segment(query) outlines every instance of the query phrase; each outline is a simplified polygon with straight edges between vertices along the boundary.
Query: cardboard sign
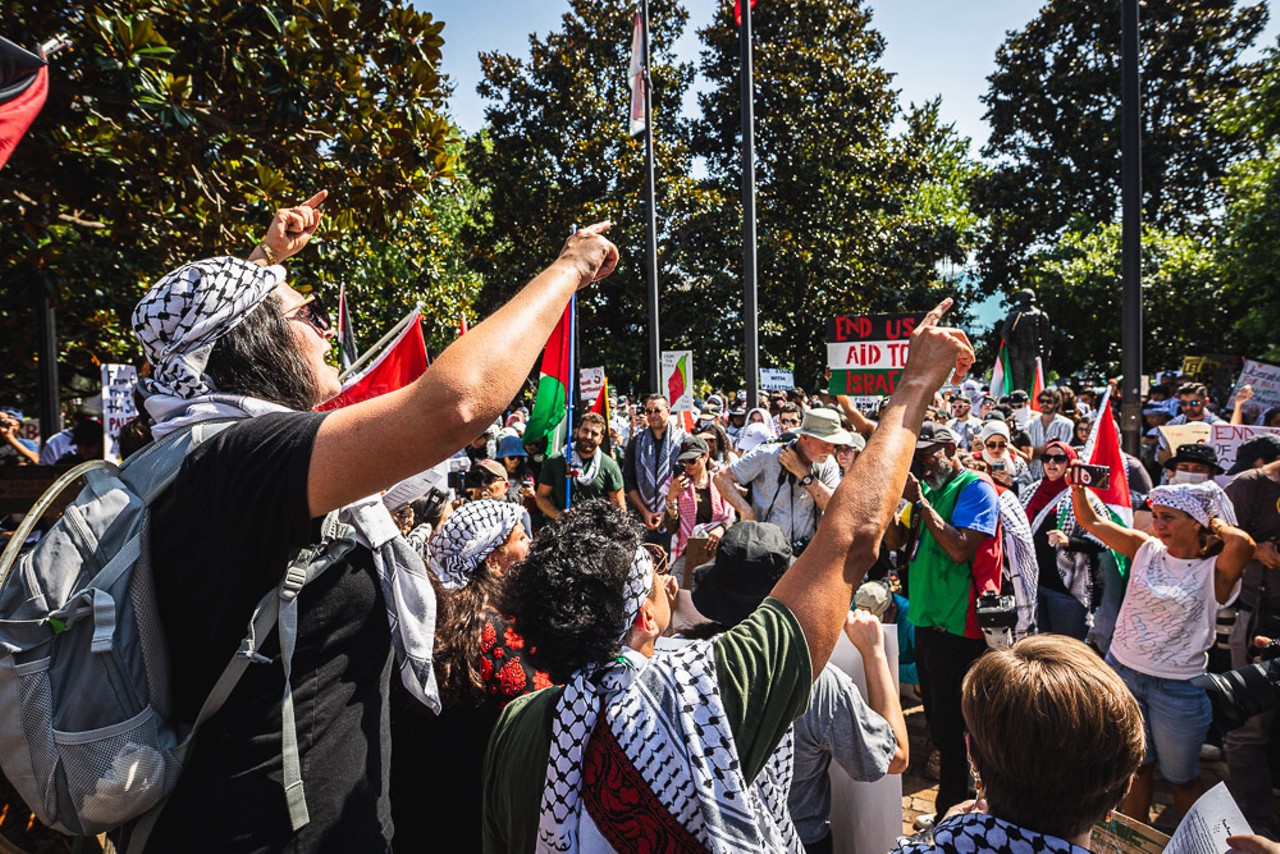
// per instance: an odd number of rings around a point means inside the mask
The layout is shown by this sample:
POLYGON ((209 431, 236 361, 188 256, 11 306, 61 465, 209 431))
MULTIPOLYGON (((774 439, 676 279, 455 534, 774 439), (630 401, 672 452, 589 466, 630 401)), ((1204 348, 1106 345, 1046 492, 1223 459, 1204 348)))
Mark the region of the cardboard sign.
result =
POLYGON ((118 463, 121 459, 119 447, 119 436, 124 425, 138 415, 133 393, 138 381, 136 368, 131 365, 103 364, 101 368, 103 410, 104 458, 118 463))
POLYGON ((1174 454, 1181 445, 1206 443, 1210 440, 1211 432, 1211 426, 1206 422, 1192 422, 1176 425, 1169 425, 1158 428, 1165 439, 1170 449, 1174 454))
POLYGON ((1107 819, 1099 820, 1093 827, 1090 848, 1096 854, 1158 854, 1164 850, 1169 841, 1169 837, 1150 826, 1128 817, 1117 811, 1112 811, 1107 819))
POLYGON ((603 367, 579 368, 579 389, 580 399, 589 404, 594 402, 602 389, 605 381, 605 372, 603 367))
POLYGON ((1246 358, 1239 376, 1231 392, 1230 399, 1234 400, 1236 394, 1243 385, 1251 385, 1253 396, 1245 405, 1247 411, 1251 411, 1255 417, 1266 410, 1280 405, 1280 366, 1246 358))
POLYGON ((1219 464, 1227 471, 1235 464, 1239 447, 1254 437, 1265 434, 1280 435, 1280 428, 1271 428, 1248 425, 1234 425, 1222 423, 1211 426, 1210 438, 1206 441, 1215 449, 1219 464))
POLYGON ((661 383, 659 392, 667 395, 671 410, 677 412, 694 410, 692 351, 662 351, 661 356, 661 383))
POLYGON ((767 391, 779 390, 784 391, 789 391, 795 387, 793 371, 784 369, 768 368, 760 368, 760 389, 767 391))
POLYGON ((925 317, 924 313, 854 316, 838 316, 828 321, 826 338, 827 346, 827 367, 832 371, 828 389, 830 393, 857 396, 887 395, 892 393, 906 363, 910 336, 916 325, 925 317))

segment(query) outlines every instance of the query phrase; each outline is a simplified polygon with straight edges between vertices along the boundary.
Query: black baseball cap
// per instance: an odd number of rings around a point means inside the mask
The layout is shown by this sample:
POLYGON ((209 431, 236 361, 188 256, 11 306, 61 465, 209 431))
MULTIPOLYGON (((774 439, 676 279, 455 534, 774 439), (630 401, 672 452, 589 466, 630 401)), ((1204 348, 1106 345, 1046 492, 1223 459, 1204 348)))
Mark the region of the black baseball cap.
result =
POLYGON ((915 450, 920 450, 943 444, 958 444, 959 440, 955 433, 944 425, 936 422, 926 421, 921 428, 915 450))
POLYGON ((709 448, 706 442, 701 438, 697 436, 686 436, 682 444, 680 453, 677 457, 677 462, 690 462, 695 460, 704 455, 709 453, 709 448))

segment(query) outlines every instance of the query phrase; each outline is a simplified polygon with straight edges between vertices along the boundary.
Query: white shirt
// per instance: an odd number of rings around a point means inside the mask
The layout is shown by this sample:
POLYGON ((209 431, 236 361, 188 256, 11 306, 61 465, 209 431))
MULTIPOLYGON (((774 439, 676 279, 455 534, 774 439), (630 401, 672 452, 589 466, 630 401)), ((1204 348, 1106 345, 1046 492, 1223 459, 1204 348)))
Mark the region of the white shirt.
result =
POLYGON ((1119 663, 1144 674, 1169 679, 1186 680, 1205 672, 1208 651, 1215 638, 1216 616, 1219 608, 1233 603, 1241 588, 1238 580, 1226 602, 1219 604, 1215 597, 1215 557, 1184 559, 1172 557, 1160 541, 1152 539, 1142 545, 1134 560, 1124 601, 1119 612, 1110 652, 1119 663))

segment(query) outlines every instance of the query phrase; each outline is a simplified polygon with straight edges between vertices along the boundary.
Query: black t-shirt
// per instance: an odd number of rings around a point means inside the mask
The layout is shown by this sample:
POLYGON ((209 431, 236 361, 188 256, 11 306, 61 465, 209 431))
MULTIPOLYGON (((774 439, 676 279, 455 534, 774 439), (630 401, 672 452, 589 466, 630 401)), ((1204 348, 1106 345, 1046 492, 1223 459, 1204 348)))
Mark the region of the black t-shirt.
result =
MULTIPOLYGON (((201 727, 181 778, 149 841, 147 851, 212 851, 366 852, 385 850, 392 831, 388 801, 389 745, 387 687, 391 669, 391 644, 384 601, 368 549, 357 548, 346 562, 331 567, 299 594, 298 643, 293 659, 292 687, 309 823, 295 835, 291 830, 281 782, 281 705, 284 682, 276 631, 260 647, 272 663, 250 666, 221 710, 201 727)), ((188 456, 173 487, 158 501, 153 513, 152 555, 162 621, 170 647, 175 712, 181 720, 193 721, 209 690, 238 648, 256 602, 280 581, 292 551, 319 540, 319 521, 309 518, 306 478, 314 439, 324 414, 284 413, 249 419, 227 429, 188 456)))
MULTIPOLYGON (((1270 480, 1259 468, 1241 473, 1228 484, 1225 490, 1232 503, 1239 521, 1239 527, 1260 543, 1267 540, 1280 541, 1280 483, 1270 480)), ((1280 579, 1274 571, 1267 570, 1257 559, 1249 561, 1244 571, 1239 603, 1242 608, 1262 610, 1273 617, 1280 616, 1280 579)))

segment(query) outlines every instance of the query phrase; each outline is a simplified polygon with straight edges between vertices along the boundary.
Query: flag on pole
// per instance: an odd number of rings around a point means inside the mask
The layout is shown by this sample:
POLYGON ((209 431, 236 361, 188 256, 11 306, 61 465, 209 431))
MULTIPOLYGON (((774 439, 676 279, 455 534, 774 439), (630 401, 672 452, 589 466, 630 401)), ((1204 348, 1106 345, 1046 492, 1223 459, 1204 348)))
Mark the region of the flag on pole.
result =
POLYGON ((48 75, 47 62, 42 54, 31 51, 0 37, 0 168, 2 168, 44 105, 48 94, 48 75))
POLYGON ((1010 394, 1013 390, 1012 366, 1006 342, 1002 339, 998 351, 996 363, 993 369, 990 384, 990 392, 997 400, 1010 394))
MULTIPOLYGON (((1109 387, 1101 404, 1091 432, 1080 458, 1091 465, 1106 466, 1110 472, 1110 481, 1107 490, 1093 490, 1107 508, 1113 522, 1128 527, 1133 526, 1133 509, 1131 504, 1126 462, 1122 452, 1118 429, 1111 413, 1111 391, 1109 387)), ((1129 560, 1122 555, 1114 552, 1121 576, 1127 576, 1129 560)))
POLYGON ((611 417, 608 380, 606 375, 600 390, 588 411, 601 415, 605 421, 604 433, 602 447, 606 455, 612 456, 612 441, 609 426, 611 422, 611 417))
MULTIPOLYGON (((741 0, 735 0, 735 7, 734 11, 736 24, 740 27, 742 24, 742 11, 741 0)), ((757 0, 751 0, 750 8, 754 9, 757 0)))
POLYGON ((644 133, 647 127, 647 117, 645 113, 645 97, 646 75, 644 51, 644 23, 642 13, 637 9, 634 19, 631 60, 628 75, 631 95, 629 121, 629 135, 634 136, 644 133))
POLYGON ((324 411, 337 409, 391 392, 410 384, 425 372, 428 364, 428 358, 420 322, 420 309, 415 309, 408 317, 403 329, 378 356, 356 373, 347 378, 340 395, 316 408, 324 411))
POLYGON ((339 344, 341 365, 344 371, 349 370, 358 356, 358 352, 345 296, 345 283, 340 288, 338 308, 337 337, 339 344))
POLYGON ((1036 356, 1035 375, 1033 381, 1033 386, 1031 394, 1030 407, 1034 412, 1040 412, 1039 403, 1039 397, 1044 392, 1045 386, 1042 362, 1042 357, 1036 356))
POLYGON ((459 320, 459 336, 466 334, 469 328, 465 311, 460 313, 459 320))
POLYGON ((568 391, 570 380, 570 366, 572 321, 570 304, 566 309, 547 342, 540 367, 540 375, 532 411, 522 439, 527 446, 545 438, 547 456, 558 453, 566 446, 568 434, 568 391))

